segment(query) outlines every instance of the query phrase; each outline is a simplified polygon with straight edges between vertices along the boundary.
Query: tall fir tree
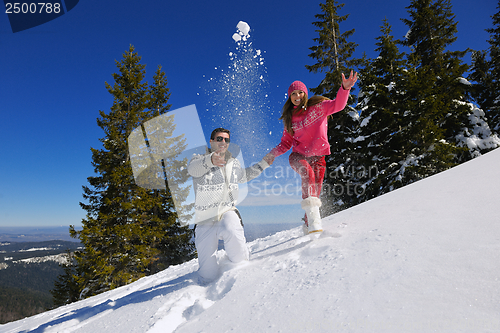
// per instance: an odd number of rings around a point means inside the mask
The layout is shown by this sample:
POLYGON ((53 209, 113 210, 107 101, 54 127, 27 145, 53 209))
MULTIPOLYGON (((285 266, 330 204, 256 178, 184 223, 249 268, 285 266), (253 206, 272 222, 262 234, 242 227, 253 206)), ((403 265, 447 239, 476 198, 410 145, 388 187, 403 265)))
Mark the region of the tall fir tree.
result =
POLYGON ((314 65, 305 65, 309 71, 315 73, 320 72, 325 73, 325 77, 318 87, 310 89, 313 93, 330 98, 335 98, 338 89, 342 84, 341 73, 347 73, 361 62, 357 59, 352 58, 358 44, 347 40, 355 33, 354 29, 341 33, 339 23, 343 22, 347 19, 349 15, 339 16, 339 12, 345 4, 340 4, 335 0, 326 0, 324 4, 320 2, 321 13, 314 16, 319 20, 312 23, 317 27, 318 37, 312 40, 318 44, 309 48, 312 52, 309 56, 317 61, 314 65))
POLYGON ((491 68, 492 64, 489 60, 487 51, 483 50, 472 52, 472 61, 471 72, 468 77, 469 80, 473 82, 471 90, 471 96, 478 104, 481 109, 486 111, 487 115, 491 115, 489 112, 493 107, 495 99, 494 82, 495 78, 491 74, 491 68))
MULTIPOLYGON (((156 153, 172 157, 170 158, 165 157, 161 162, 164 176, 165 190, 155 190, 150 194, 162 204, 154 205, 146 210, 151 224, 154 220, 155 228, 159 233, 155 237, 155 247, 162 254, 156 258, 157 261, 150 271, 154 273, 171 265, 183 262, 192 258, 194 249, 191 239, 192 234, 184 223, 192 217, 191 211, 195 204, 186 205, 182 204, 189 195, 189 186, 183 189, 179 186, 188 180, 189 176, 185 167, 187 163, 187 157, 181 161, 176 158, 187 148, 184 135, 174 137, 175 123, 173 116, 163 117, 161 122, 156 123, 159 128, 151 129, 146 137, 151 148, 160 147, 164 150, 156 153), (170 178, 170 182, 166 182, 167 173, 170 178), (172 190, 169 186, 175 186, 172 190)), ((154 84, 149 89, 149 102, 148 107, 153 113, 154 117, 164 114, 170 109, 171 105, 167 103, 170 96, 165 74, 160 65, 153 76, 154 84)))
POLYGON ((362 202, 388 192, 400 186, 399 180, 404 170, 400 163, 405 139, 399 133, 404 125, 402 121, 405 109, 404 100, 406 85, 408 81, 408 71, 406 67, 405 54, 400 52, 398 46, 399 42, 391 35, 392 29, 386 18, 381 27, 381 34, 376 41, 378 56, 374 59, 367 60, 360 70, 361 79, 359 83, 360 90, 358 107, 361 111, 359 132, 360 152, 360 166, 357 172, 357 202, 362 202))
MULTIPOLYGON (((347 41, 354 33, 354 29, 341 33, 340 28, 340 23, 346 20, 349 15, 340 16, 338 13, 344 5, 335 0, 326 0, 325 3, 320 3, 321 13, 314 16, 319 20, 312 23, 317 27, 318 37, 312 40, 318 44, 310 48, 312 52, 309 56, 315 60, 315 64, 305 66, 312 73, 322 72, 325 76, 318 87, 309 90, 318 95, 334 99, 342 83, 341 76, 342 72, 348 75, 362 60, 353 57, 357 44, 347 41)), ((325 175, 325 182, 323 200, 336 203, 336 205, 323 205, 323 214, 331 214, 336 210, 351 206, 352 202, 350 172, 355 166, 357 144, 354 137, 358 124, 358 112, 349 106, 329 119, 328 127, 328 137, 331 148, 331 155, 326 157, 327 169, 325 175)), ((354 99, 351 94, 348 104, 354 103, 354 99)))
POLYGON ((476 100, 480 107, 486 114, 490 126, 498 135, 500 132, 500 80, 498 79, 500 76, 500 0, 497 6, 498 12, 492 16, 493 22, 493 27, 485 30, 491 35, 487 42, 490 44, 488 51, 475 51, 472 58, 472 70, 469 79, 474 82, 472 96, 476 100))
MULTIPOLYGON (((169 191, 143 188, 135 185, 127 139, 133 130, 148 120, 165 113, 171 107, 167 103, 169 96, 166 77, 159 67, 154 76, 154 84, 150 86, 145 81, 145 65, 140 63, 141 58, 135 51, 132 45, 124 54, 122 61, 116 61, 118 73, 113 74, 114 85, 106 84, 107 91, 115 98, 109 114, 101 111, 97 123, 103 130, 105 135, 101 140, 103 149, 92 148, 92 164, 97 175, 88 178, 89 186, 83 186, 85 203, 80 203, 81 207, 87 211, 87 217, 82 221, 83 229, 78 231, 73 225, 70 229, 71 236, 80 240, 83 245, 83 250, 75 252, 76 268, 73 277, 77 284, 80 292, 80 298, 88 297, 126 284, 173 264, 177 264, 192 258, 194 254, 194 247, 191 241, 191 232, 187 226, 181 226, 169 191)), ((161 129, 166 132, 172 132, 173 128, 161 129)), ((182 139, 172 143, 182 145, 182 139)))
POLYGON ((471 89, 470 83, 463 78, 469 66, 461 60, 468 51, 450 51, 449 48, 456 39, 455 34, 457 30, 450 0, 414 1, 408 8, 414 22, 403 20, 410 26, 410 31, 405 41, 414 51, 409 58, 416 66, 418 76, 416 80, 429 80, 432 88, 431 96, 423 95, 426 99, 436 103, 435 107, 431 108, 425 107, 432 112, 428 115, 421 113, 428 119, 422 120, 430 125, 429 120, 432 120, 442 133, 442 137, 436 136, 437 142, 430 146, 429 155, 436 155, 429 161, 438 161, 437 165, 429 169, 441 171, 453 165, 461 163, 494 149, 499 145, 499 138, 492 134, 483 112, 475 107, 470 100, 471 89))
POLYGON ((402 20, 410 29, 403 41, 403 45, 410 47, 411 52, 408 57, 408 66, 411 67, 406 94, 406 110, 403 120, 405 126, 401 132, 406 137, 405 158, 401 163, 405 171, 400 182, 404 185, 447 169, 470 158, 467 150, 457 139, 470 125, 469 118, 470 108, 466 103, 468 85, 464 84, 463 76, 469 67, 461 61, 467 51, 450 51, 449 48, 456 39, 457 27, 450 0, 413 0, 407 8, 411 18, 402 20))

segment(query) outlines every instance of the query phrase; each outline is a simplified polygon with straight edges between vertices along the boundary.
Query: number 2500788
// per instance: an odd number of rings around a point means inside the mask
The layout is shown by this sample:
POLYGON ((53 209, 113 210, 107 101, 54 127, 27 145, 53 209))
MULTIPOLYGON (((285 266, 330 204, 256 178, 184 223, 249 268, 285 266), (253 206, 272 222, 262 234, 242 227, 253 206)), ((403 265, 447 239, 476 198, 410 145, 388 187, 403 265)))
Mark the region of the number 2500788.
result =
POLYGON ((6 14, 25 14, 32 13, 30 14, 40 13, 38 14, 44 13, 48 14, 55 13, 57 14, 61 12, 61 3, 6 3, 6 14))

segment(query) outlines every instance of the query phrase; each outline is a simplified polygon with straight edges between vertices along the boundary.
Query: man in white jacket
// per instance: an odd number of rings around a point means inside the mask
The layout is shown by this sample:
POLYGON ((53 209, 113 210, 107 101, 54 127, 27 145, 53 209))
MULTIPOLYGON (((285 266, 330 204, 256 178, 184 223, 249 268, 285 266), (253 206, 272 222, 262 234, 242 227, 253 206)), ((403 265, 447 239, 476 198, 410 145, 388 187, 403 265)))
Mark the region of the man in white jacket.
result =
POLYGON ((216 256, 219 240, 223 240, 226 253, 229 260, 234 263, 249 260, 249 254, 244 234, 243 225, 238 211, 235 206, 238 198, 238 184, 246 182, 260 175, 270 164, 264 159, 258 163, 246 169, 242 168, 238 160, 232 156, 228 150, 230 139, 230 130, 218 128, 212 132, 210 139, 210 148, 206 155, 195 155, 188 164, 188 172, 192 176, 195 193, 195 243, 198 255, 199 268, 198 273, 203 283, 216 279, 219 274, 219 267, 216 256))

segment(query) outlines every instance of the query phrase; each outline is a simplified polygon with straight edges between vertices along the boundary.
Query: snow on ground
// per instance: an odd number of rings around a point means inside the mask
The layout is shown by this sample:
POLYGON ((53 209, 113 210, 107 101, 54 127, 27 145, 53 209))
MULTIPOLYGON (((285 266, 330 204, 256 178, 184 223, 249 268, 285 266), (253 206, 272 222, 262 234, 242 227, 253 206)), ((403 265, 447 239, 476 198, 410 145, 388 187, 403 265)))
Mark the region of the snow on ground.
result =
POLYGON ((498 215, 498 198, 500 153, 499 149, 454 168, 324 219, 325 233, 318 239, 312 240, 307 236, 301 236, 300 227, 250 242, 251 261, 242 265, 231 265, 224 257, 224 251, 219 252, 223 268, 219 279, 207 285, 198 285, 196 277, 197 259, 184 263, 115 290, 35 316, 0 326, 0 332, 223 332, 231 331, 248 332, 500 332, 500 227, 498 215))
MULTIPOLYGON (((36 263, 41 263, 49 261, 53 261, 58 263, 61 264, 65 264, 67 261, 67 256, 65 253, 63 254, 52 255, 40 257, 35 257, 17 260, 16 261, 12 261, 12 263, 23 263, 27 264, 36 263)), ((7 260, 7 258, 4 259, 7 260)))

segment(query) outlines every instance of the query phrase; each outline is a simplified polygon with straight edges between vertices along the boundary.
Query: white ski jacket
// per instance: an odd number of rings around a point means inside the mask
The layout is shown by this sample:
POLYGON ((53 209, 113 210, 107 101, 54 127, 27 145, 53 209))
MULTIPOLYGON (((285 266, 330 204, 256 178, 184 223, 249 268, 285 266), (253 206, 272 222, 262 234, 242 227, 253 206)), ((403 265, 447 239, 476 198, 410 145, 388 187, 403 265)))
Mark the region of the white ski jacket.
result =
POLYGON ((195 194, 195 224, 204 224, 214 220, 219 221, 224 213, 230 210, 236 210, 235 206, 238 199, 238 184, 247 182, 259 176, 269 165, 264 159, 253 166, 243 169, 238 159, 232 157, 228 151, 226 155, 227 164, 223 167, 218 167, 213 165, 211 159, 213 153, 208 152, 204 155, 194 155, 188 165, 188 172, 193 178, 193 182, 195 194))

